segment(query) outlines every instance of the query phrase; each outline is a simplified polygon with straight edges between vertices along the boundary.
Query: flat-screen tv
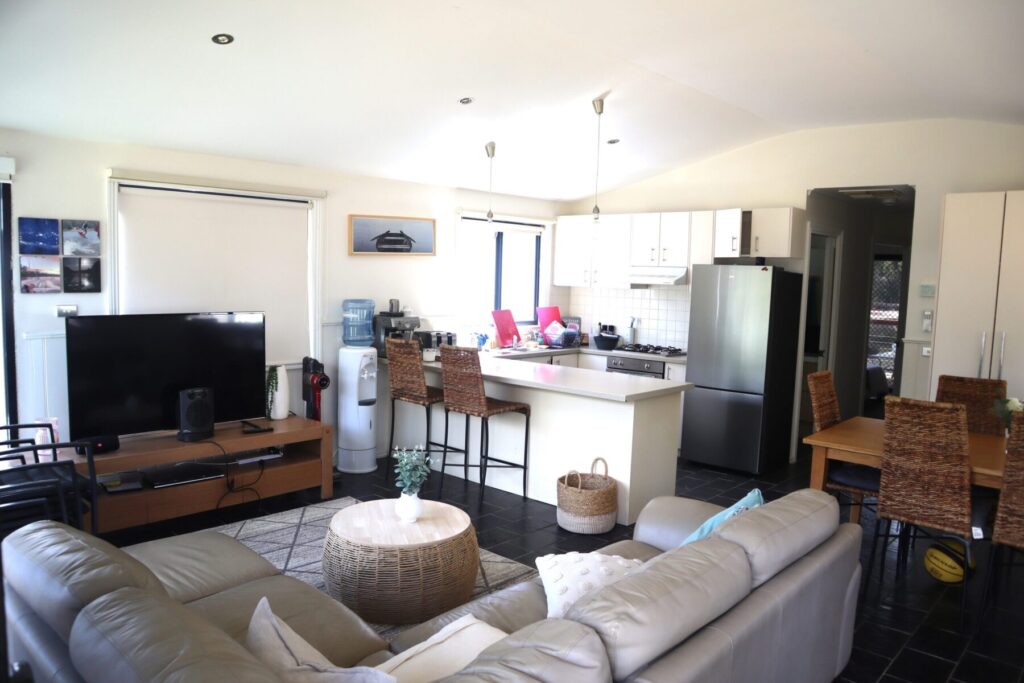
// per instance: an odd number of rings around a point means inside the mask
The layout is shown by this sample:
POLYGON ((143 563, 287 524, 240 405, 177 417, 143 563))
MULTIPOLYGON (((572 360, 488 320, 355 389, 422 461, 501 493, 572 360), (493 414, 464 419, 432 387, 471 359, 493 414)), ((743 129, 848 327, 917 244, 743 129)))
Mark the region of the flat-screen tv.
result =
POLYGON ((237 313, 156 314, 67 317, 66 334, 70 433, 72 439, 115 434, 122 435, 179 428, 178 410, 179 390, 195 387, 213 387, 215 421, 222 422, 261 417, 265 412, 265 322, 263 312, 237 313))

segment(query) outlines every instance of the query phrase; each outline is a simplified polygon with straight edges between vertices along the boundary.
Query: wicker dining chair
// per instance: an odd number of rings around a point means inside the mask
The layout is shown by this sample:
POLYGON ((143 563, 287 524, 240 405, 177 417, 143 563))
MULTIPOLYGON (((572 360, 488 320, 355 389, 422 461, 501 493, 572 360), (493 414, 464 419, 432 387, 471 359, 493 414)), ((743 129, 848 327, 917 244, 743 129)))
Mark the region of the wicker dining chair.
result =
POLYGON ((386 460, 386 478, 390 478, 392 471, 394 442, 396 401, 402 401, 424 407, 426 412, 426 425, 425 448, 429 451, 431 445, 432 407, 443 402, 443 393, 442 388, 427 386, 423 367, 421 346, 418 339, 407 340, 388 338, 385 342, 388 361, 388 376, 391 399, 391 417, 389 442, 386 460))
POLYGON ((477 349, 442 344, 440 348, 445 410, 445 433, 441 469, 442 475, 448 466, 447 455, 449 450, 457 450, 448 446, 449 420, 451 412, 466 415, 465 426, 464 457, 462 463, 454 463, 450 466, 464 466, 464 478, 468 480, 468 467, 479 467, 482 498, 489 467, 523 469, 523 497, 526 498, 528 469, 530 406, 525 403, 500 400, 486 396, 477 349), (523 460, 521 464, 491 457, 489 453, 489 418, 505 413, 518 413, 525 416, 525 427, 523 460), (480 447, 480 459, 478 465, 469 464, 469 417, 481 418, 480 447))
POLYGON ((956 541, 964 548, 961 612, 961 626, 966 612, 968 568, 972 561, 972 522, 987 515, 983 508, 973 509, 968 448, 967 410, 962 404, 940 403, 888 396, 885 408, 885 434, 875 534, 869 561, 867 581, 869 581, 879 538, 884 538, 884 547, 888 545, 890 521, 901 522, 897 570, 907 562, 910 532, 956 541))
POLYGON ((940 375, 938 382, 936 401, 966 405, 967 410, 968 430, 972 432, 999 435, 1003 435, 1005 431, 1003 423, 994 411, 995 400, 1005 399, 1007 395, 1007 384, 1005 380, 984 379, 946 375, 940 375))
POLYGON ((993 530, 988 572, 982 605, 983 609, 989 602, 989 596, 994 586, 998 587, 997 575, 1004 562, 1003 554, 1006 549, 1011 556, 1019 551, 1024 551, 1024 413, 1019 412, 1013 414, 1007 446, 1005 464, 1003 474, 1003 487, 1000 492, 993 530))
MULTIPOLYGON (((871 467, 849 463, 828 463, 827 475, 825 487, 829 490, 846 492, 851 498, 850 522, 859 524, 864 498, 877 498, 880 474, 878 469, 871 467)), ((806 376, 816 432, 832 427, 842 421, 831 371, 819 371, 806 376)))

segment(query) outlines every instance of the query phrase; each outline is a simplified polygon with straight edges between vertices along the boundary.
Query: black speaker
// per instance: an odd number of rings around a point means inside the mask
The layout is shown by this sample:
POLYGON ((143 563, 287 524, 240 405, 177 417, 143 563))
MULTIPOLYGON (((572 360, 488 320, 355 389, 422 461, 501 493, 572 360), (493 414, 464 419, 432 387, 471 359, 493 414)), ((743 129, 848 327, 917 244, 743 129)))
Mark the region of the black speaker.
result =
POLYGON ((212 388, 198 387, 183 390, 179 392, 179 423, 180 429, 176 439, 185 442, 198 441, 214 437, 214 393, 212 388))

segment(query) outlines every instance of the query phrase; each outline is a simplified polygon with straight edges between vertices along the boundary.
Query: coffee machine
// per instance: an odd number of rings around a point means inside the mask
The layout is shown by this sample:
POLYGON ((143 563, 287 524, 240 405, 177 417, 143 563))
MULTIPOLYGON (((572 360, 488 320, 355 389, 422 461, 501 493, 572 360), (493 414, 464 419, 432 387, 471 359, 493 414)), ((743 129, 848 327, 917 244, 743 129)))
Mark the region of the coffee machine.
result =
POLYGON ((390 338, 411 339, 415 330, 419 327, 421 321, 418 317, 405 315, 401 312, 398 299, 390 299, 389 304, 389 310, 375 315, 373 319, 373 326, 374 340, 372 345, 377 351, 379 357, 386 358, 386 348, 385 339, 390 338))

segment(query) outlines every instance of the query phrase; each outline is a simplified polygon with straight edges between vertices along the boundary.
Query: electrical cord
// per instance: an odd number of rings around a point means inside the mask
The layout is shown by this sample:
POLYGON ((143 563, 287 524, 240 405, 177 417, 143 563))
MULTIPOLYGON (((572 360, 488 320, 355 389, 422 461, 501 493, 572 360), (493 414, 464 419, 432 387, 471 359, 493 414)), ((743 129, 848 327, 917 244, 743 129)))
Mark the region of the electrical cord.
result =
MULTIPOLYGON (((226 491, 220 496, 214 509, 219 510, 224 501, 229 495, 239 493, 251 492, 255 494, 260 513, 262 513, 262 496, 255 487, 262 479, 266 468, 265 462, 261 460, 259 463, 259 472, 255 480, 241 486, 236 487, 234 477, 231 476, 230 471, 231 466, 237 463, 229 462, 223 462, 226 487, 226 491)), ((213 439, 203 441, 213 445, 226 457, 230 457, 230 455, 223 446, 213 439)))

